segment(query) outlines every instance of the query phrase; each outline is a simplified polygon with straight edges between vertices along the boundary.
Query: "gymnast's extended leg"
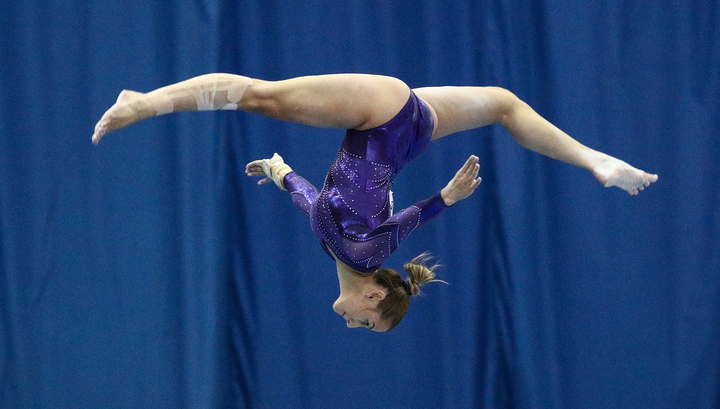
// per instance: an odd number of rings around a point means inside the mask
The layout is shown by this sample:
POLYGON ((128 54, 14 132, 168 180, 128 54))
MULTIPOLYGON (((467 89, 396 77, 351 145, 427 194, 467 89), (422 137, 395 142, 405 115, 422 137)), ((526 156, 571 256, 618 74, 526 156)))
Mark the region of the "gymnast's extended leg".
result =
POLYGON ((434 140, 456 132, 480 127, 491 124, 501 124, 520 145, 541 154, 591 171, 601 184, 607 187, 617 186, 634 195, 657 180, 658 176, 635 168, 625 162, 603 153, 586 147, 544 119, 529 106, 507 90, 495 87, 429 87, 412 90, 421 98, 431 106, 436 117, 436 127, 433 134, 434 140))
POLYGON ((319 127, 350 129, 368 129, 385 123, 397 114, 407 101, 410 90, 402 81, 391 77, 361 74, 340 74, 302 77, 281 81, 265 81, 232 74, 207 74, 146 93, 142 93, 126 90, 121 93, 116 102, 103 116, 96 126, 92 139, 95 144, 105 134, 150 117, 180 111, 211 110, 241 110, 258 113, 274 118, 319 127))

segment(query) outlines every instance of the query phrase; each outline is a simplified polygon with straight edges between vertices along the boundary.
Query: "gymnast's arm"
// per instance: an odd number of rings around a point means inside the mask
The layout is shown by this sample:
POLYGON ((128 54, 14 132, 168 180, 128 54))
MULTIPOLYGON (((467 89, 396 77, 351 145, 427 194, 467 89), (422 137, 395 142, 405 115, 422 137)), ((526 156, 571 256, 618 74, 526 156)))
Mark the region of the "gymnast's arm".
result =
POLYGON ((472 155, 456 173, 452 180, 438 193, 430 198, 417 203, 395 214, 375 229, 372 235, 387 233, 396 234, 395 245, 403 240, 415 229, 425 224, 436 217, 444 210, 457 202, 470 196, 481 183, 481 178, 477 177, 479 170, 478 158, 472 155))
POLYGON ((290 192, 293 202, 297 208, 307 216, 310 214, 311 205, 317 197, 318 191, 313 185, 293 171, 284 161, 281 156, 275 153, 273 157, 269 159, 254 160, 246 165, 246 174, 249 176, 264 176, 264 178, 258 181, 259 185, 265 184, 274 181, 279 188, 290 192))
POLYGON ((290 192, 294 204, 302 213, 309 217, 312 203, 314 202, 318 194, 318 189, 294 171, 289 171, 283 178, 283 183, 286 190, 290 192))
MULTIPOLYGON (((466 198, 474 192, 481 182, 481 178, 478 177, 479 167, 479 159, 472 154, 462 167, 458 170, 453 178, 436 196, 416 204, 412 207, 420 210, 419 226, 435 217, 445 208, 453 205, 458 201, 466 198)), ((275 162, 268 173, 272 174, 273 180, 280 178, 282 184, 281 188, 290 191, 295 205, 309 217, 310 205, 316 198, 318 191, 315 187, 284 164, 280 165, 275 162), (284 166, 281 170, 277 170, 279 166, 284 166)))

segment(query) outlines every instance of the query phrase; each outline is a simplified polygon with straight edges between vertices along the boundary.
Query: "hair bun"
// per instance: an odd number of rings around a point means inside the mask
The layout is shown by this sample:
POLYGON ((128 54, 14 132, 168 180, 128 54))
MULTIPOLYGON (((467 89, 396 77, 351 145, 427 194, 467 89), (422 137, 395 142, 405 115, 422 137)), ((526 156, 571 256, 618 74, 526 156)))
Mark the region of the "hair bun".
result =
POLYGON ((409 295, 415 296, 420 294, 420 287, 430 282, 443 282, 445 281, 435 279, 434 270, 440 265, 436 264, 428 267, 427 263, 431 258, 428 253, 423 253, 405 265, 405 270, 409 275, 406 281, 407 285, 406 289, 409 295))
POLYGON ((416 282, 412 276, 410 276, 404 281, 408 284, 406 288, 409 295, 414 296, 418 295, 420 292, 420 284, 416 282))

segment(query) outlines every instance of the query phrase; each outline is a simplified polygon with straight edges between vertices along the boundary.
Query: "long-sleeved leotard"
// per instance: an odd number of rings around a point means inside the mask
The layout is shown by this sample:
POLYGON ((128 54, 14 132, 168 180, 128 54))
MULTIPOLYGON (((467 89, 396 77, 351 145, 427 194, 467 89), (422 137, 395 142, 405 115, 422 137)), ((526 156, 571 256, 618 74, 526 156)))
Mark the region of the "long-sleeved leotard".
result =
POLYGON ((390 191, 395 177, 402 167, 421 153, 429 142, 433 127, 432 115, 424 102, 411 93, 409 100, 400 112, 389 122, 379 127, 364 131, 348 130, 321 191, 292 171, 284 177, 284 187, 291 193, 295 206, 310 218, 312 230, 330 256, 334 255, 341 261, 357 271, 365 273, 375 271, 413 230, 429 221, 447 208, 439 193, 429 198, 392 215, 390 191))

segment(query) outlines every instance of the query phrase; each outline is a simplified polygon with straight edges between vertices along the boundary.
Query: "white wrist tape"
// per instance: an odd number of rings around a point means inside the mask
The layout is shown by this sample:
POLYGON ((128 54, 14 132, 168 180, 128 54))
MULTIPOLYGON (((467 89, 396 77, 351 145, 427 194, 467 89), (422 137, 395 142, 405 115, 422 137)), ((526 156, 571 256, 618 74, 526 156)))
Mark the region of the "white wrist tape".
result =
POLYGON ((279 162, 271 163, 267 159, 262 161, 263 170, 266 176, 272 179, 277 186, 282 190, 286 190, 283 183, 284 181, 284 176, 292 170, 289 166, 283 162, 277 161, 279 162))
POLYGON ((282 163, 274 166, 272 174, 273 180, 278 187, 283 190, 288 190, 284 186, 284 176, 292 170, 286 163, 282 163))

